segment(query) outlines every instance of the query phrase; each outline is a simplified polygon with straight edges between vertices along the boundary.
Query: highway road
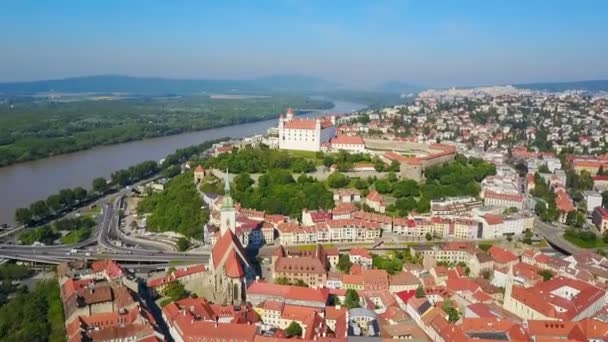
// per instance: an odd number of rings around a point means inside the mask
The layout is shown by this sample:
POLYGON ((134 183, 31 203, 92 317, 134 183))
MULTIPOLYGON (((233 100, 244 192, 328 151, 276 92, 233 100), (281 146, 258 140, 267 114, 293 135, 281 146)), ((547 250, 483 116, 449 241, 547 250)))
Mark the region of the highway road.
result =
POLYGON ((575 254, 583 250, 563 238, 564 229, 541 221, 540 219, 536 218, 534 222, 534 232, 541 236, 551 244, 558 249, 570 255, 575 254))
MULTIPOLYGON (((27 246, 0 244, 0 258, 54 264, 66 261, 86 258, 92 260, 109 258, 119 261, 134 263, 160 263, 182 262, 207 263, 209 259, 209 253, 167 252, 160 250, 118 246, 111 240, 112 232, 118 232, 120 204, 123 196, 119 196, 111 203, 104 204, 101 214, 98 218, 98 223, 89 238, 79 243, 70 245, 36 246, 27 246), (74 249, 78 251, 73 253, 74 249)), ((120 239, 120 234, 115 235, 120 239)))

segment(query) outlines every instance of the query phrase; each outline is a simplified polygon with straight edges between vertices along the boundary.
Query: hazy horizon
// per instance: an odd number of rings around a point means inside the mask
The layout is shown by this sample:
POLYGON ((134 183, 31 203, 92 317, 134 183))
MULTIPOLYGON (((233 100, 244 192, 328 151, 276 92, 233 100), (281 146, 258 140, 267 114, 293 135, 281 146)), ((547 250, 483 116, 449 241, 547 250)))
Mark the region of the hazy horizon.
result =
POLYGON ((257 2, 231 1, 211 4, 187 1, 178 4, 156 1, 113 1, 77 3, 64 1, 41 3, 30 1, 0 3, 0 30, 7 33, 0 40, 4 48, 0 58, 0 82, 41 80, 106 74, 181 79, 248 79, 277 75, 299 75, 316 77, 353 87, 368 87, 390 81, 395 81, 430 87, 467 86, 608 79, 608 45, 602 43, 608 32, 604 19, 608 3, 596 1, 510 1, 506 3, 463 1, 456 5, 435 1, 261 1, 257 2))

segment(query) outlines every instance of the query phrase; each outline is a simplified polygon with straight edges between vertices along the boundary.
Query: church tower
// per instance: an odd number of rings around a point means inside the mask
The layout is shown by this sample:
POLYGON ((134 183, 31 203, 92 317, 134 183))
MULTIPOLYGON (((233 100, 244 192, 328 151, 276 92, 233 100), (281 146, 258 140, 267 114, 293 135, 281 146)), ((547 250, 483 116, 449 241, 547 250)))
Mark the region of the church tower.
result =
POLYGON ((505 287, 505 291, 503 305, 504 308, 509 311, 514 312, 512 294, 514 276, 513 271, 513 266, 511 263, 509 266, 509 270, 506 278, 505 287))
POLYGON ((231 230, 235 234, 236 222, 236 210, 232 199, 230 193, 230 184, 228 170, 226 170, 225 177, 225 189, 224 187, 225 192, 222 204, 220 211, 220 235, 223 236, 227 230, 231 230))

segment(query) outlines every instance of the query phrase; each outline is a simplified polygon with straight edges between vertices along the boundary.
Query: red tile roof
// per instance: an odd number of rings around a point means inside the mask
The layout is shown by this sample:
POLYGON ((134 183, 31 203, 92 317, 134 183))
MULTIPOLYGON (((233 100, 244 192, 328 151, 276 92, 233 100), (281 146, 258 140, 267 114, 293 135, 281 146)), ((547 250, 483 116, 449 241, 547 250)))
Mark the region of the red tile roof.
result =
POLYGON ((469 291, 473 293, 481 288, 475 281, 469 278, 448 278, 446 285, 448 289, 458 292, 465 291, 469 291))
POLYGON ((372 258, 371 254, 370 254, 368 249, 364 248, 351 248, 349 252, 349 255, 354 255, 369 259, 371 260, 372 258))
POLYGON ((383 196, 376 191, 374 190, 368 194, 367 199, 371 201, 376 202, 382 203, 383 201, 383 196))
POLYGON ((124 269, 117 263, 110 259, 106 259, 104 260, 100 260, 96 261, 91 264, 91 270, 95 273, 104 272, 110 280, 118 278, 124 275, 124 269))
POLYGON ((408 291, 403 291, 395 293, 397 294, 395 295, 405 303, 407 304, 409 300, 415 297, 415 290, 406 290, 408 291))
POLYGON ((483 216, 490 226, 491 225, 496 225, 501 224, 505 221, 504 220, 502 215, 490 214, 486 214, 483 216))
POLYGON ((273 311, 277 311, 281 312, 282 311, 285 304, 282 302, 269 300, 264 303, 263 308, 266 310, 273 311))
POLYGON ((242 277, 244 274, 241 264, 249 265, 245 257, 246 255, 240 242, 231 230, 227 230, 218 240, 213 247, 211 255, 212 257, 215 269, 219 268, 222 261, 224 261, 224 265, 226 270, 226 274, 231 277, 242 277))
POLYGON ((226 271, 226 275, 231 278, 242 278, 245 274, 238 256, 234 250, 230 251, 225 265, 226 271))
POLYGON ((340 135, 330 140, 331 144, 352 145, 364 145, 364 143, 363 139, 359 136, 350 136, 340 135))
POLYGON ((247 292, 250 295, 260 295, 277 296, 286 299, 308 301, 312 301, 322 303, 326 303, 328 299, 329 293, 328 289, 324 288, 320 288, 318 289, 294 286, 273 284, 260 281, 256 281, 248 287, 247 292))
POLYGON ((167 284, 173 281, 178 280, 181 278, 192 275, 197 273, 201 273, 205 271, 205 266, 202 264, 198 265, 195 265, 183 268, 176 268, 174 272, 163 277, 151 279, 147 281, 148 287, 155 287, 167 284))
POLYGON ((518 259, 517 255, 516 255, 510 251, 500 247, 494 245, 493 244, 488 251, 489 254, 496 263, 502 264, 506 264, 512 262, 517 261, 518 259))
POLYGON ((571 320, 580 313, 587 309, 604 296, 604 290, 579 280, 561 277, 557 277, 547 281, 537 283, 534 287, 529 288, 525 288, 518 286, 513 286, 512 293, 512 298, 530 307, 546 316, 564 320, 571 320), (570 298, 566 298, 552 294, 557 290, 567 286, 580 292, 570 298))

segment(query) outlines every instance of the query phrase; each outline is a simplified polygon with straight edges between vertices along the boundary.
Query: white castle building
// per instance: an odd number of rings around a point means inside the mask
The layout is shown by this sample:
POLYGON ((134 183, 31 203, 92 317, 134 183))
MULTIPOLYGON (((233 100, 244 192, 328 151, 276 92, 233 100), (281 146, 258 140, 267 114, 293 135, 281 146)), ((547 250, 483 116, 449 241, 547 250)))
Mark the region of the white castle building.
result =
POLYGON ((279 149, 305 150, 308 151, 321 151, 321 145, 328 142, 336 136, 335 115, 328 118, 295 118, 292 109, 288 109, 287 114, 280 116, 278 129, 279 133, 279 149))

